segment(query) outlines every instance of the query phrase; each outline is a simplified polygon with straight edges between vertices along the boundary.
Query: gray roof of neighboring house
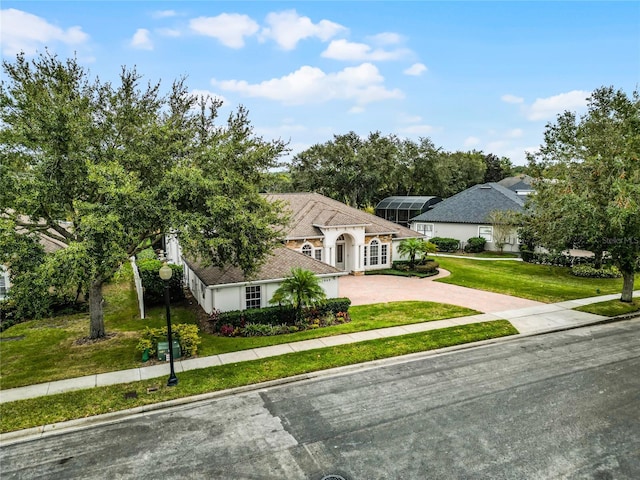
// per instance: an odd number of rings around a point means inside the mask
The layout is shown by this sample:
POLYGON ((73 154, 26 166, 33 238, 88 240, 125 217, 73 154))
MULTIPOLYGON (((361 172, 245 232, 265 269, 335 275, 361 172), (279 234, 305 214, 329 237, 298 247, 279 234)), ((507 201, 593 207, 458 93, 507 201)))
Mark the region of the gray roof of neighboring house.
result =
POLYGON ((267 256, 262 266, 251 276, 247 277, 240 268, 232 266, 222 268, 211 266, 202 266, 200 263, 184 259, 187 264, 204 283, 209 286, 238 283, 283 279, 289 276, 292 268, 300 268, 311 271, 316 275, 347 274, 338 269, 287 247, 282 246, 276 248, 271 254, 267 256))
POLYGON ((520 190, 533 190, 533 184, 534 180, 531 176, 524 174, 519 175, 505 178, 496 183, 507 188, 513 191, 520 190))
POLYGON ((409 220, 411 221, 450 223, 468 223, 477 224, 486 223, 488 214, 495 210, 510 210, 522 212, 525 200, 513 191, 497 183, 488 183, 486 184, 476 185, 436 204, 431 210, 409 220))
POLYGON ((320 227, 359 226, 364 226, 366 235, 391 234, 395 238, 412 238, 423 237, 419 233, 397 224, 349 206, 340 202, 316 193, 287 193, 283 194, 267 194, 266 198, 272 201, 281 201, 287 204, 291 217, 291 222, 285 234, 287 239, 323 237, 320 227))

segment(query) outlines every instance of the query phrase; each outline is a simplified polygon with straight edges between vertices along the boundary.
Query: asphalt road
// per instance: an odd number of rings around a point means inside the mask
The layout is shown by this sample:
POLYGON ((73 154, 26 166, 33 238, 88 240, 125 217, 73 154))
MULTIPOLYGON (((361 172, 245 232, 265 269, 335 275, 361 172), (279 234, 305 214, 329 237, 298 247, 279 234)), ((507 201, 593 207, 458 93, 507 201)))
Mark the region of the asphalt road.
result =
POLYGON ((400 362, 354 372, 236 395, 134 417, 118 423, 1 447, 1 478, 88 479, 152 478, 253 479, 456 479, 640 479, 640 320, 636 320, 549 334, 400 362))

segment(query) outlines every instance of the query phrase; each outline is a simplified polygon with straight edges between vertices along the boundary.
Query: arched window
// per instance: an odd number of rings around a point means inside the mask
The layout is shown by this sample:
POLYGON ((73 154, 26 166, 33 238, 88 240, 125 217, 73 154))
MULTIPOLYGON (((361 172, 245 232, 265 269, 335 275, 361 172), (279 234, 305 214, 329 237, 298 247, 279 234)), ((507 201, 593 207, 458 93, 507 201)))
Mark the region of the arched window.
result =
POLYGON ((379 246, 380 242, 378 240, 374 239, 370 241, 369 248, 369 265, 378 265, 379 263, 379 246))
POLYGON ((308 256, 311 257, 313 249, 311 245, 307 243, 303 245, 301 251, 303 254, 308 256))

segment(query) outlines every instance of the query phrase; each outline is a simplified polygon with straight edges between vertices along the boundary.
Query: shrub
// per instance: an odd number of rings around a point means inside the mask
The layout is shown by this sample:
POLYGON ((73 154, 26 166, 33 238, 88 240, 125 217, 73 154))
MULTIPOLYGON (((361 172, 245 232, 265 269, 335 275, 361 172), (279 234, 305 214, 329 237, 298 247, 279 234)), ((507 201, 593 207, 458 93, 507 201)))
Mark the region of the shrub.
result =
POLYGON ((479 253, 485 251, 486 241, 483 237, 472 237, 467 240, 467 243, 464 248, 464 251, 468 253, 479 253))
MULTIPOLYGON (((198 347, 201 342, 198 332, 198 326, 194 324, 176 324, 172 326, 172 333, 173 339, 178 341, 183 356, 187 357, 196 356, 198 347)), ((158 342, 166 341, 167 337, 167 326, 160 328, 151 328, 147 327, 143 330, 141 338, 136 347, 139 351, 149 350, 150 357, 154 357, 157 352, 158 342)))
POLYGON ((420 273, 435 273, 439 267, 439 263, 435 261, 431 260, 419 265, 416 265, 415 270, 420 273))
POLYGON ((16 311, 16 303, 12 300, 4 300, 0 302, 0 332, 1 332, 18 323, 21 321, 17 316, 16 311))
POLYGON ((434 237, 429 240, 431 243, 435 244, 440 252, 454 252, 460 249, 459 241, 455 239, 451 238, 438 237, 434 237))
POLYGON ((139 261, 144 260, 150 260, 148 259, 158 260, 158 256, 153 249, 149 247, 141 251, 136 255, 136 259, 139 261))
MULTIPOLYGON (((164 295, 165 283, 159 276, 159 270, 162 266, 163 262, 156 259, 145 259, 136 261, 144 289, 144 300, 146 305, 157 305, 164 303, 164 295)), ((183 273, 183 267, 169 263, 169 265, 173 272, 171 279, 169 280, 170 298, 172 302, 184 300, 184 292, 182 283, 183 273)))
POLYGON ((618 268, 614 266, 597 269, 589 265, 577 265, 571 268, 571 273, 574 275, 579 277, 596 278, 619 278, 622 276, 618 268))
POLYGON ((525 248, 521 248, 520 252, 522 260, 528 263, 566 267, 570 267, 580 265, 593 265, 594 261, 594 257, 582 257, 567 255, 560 252, 553 252, 545 253, 532 251, 525 248))

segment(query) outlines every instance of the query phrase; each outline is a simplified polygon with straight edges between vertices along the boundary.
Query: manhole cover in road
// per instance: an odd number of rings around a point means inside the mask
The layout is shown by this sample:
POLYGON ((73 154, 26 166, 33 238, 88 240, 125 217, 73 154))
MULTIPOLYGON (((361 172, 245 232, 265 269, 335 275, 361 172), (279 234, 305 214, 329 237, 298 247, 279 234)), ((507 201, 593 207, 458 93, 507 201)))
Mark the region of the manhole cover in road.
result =
POLYGON ((320 480, 346 480, 345 478, 339 475, 329 475, 322 477, 322 479, 320 480))

